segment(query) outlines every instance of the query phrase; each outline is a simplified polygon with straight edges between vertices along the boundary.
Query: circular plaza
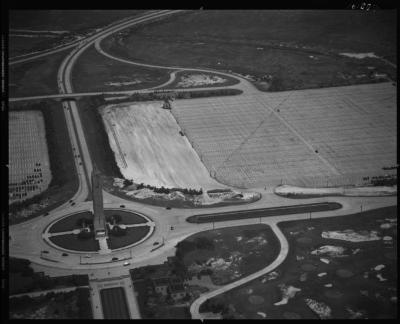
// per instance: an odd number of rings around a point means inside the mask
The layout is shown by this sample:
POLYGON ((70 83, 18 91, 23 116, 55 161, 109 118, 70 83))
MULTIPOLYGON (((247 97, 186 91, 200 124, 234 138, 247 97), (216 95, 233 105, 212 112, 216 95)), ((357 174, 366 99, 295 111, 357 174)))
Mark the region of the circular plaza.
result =
POLYGON ((82 211, 67 215, 50 223, 43 232, 42 236, 46 243, 57 249, 73 253, 99 253, 104 254, 129 248, 137 245, 148 239, 153 233, 155 224, 148 216, 119 209, 104 209, 104 213, 106 233, 104 237, 96 237, 95 228, 95 218, 92 212, 88 210, 82 211))

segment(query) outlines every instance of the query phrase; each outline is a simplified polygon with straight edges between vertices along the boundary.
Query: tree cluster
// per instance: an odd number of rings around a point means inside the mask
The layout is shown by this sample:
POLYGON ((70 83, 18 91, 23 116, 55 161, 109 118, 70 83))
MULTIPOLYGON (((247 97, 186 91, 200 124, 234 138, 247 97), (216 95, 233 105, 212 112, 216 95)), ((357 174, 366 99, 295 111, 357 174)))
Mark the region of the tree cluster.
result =
POLYGON ((149 93, 134 93, 128 97, 124 99, 119 99, 113 100, 113 103, 121 103, 131 101, 144 101, 163 100, 167 97, 171 97, 172 96, 177 99, 185 99, 205 97, 222 96, 237 95, 242 93, 242 91, 238 89, 214 89, 209 90, 177 91, 171 91, 165 90, 161 91, 157 91, 149 93))
POLYGON ((145 188, 152 190, 156 193, 159 193, 168 194, 172 192, 177 191, 184 193, 182 194, 193 195, 201 195, 203 194, 203 190, 202 189, 198 190, 189 188, 166 188, 163 186, 159 188, 151 185, 145 185, 144 183, 140 183, 137 187, 138 190, 145 188))

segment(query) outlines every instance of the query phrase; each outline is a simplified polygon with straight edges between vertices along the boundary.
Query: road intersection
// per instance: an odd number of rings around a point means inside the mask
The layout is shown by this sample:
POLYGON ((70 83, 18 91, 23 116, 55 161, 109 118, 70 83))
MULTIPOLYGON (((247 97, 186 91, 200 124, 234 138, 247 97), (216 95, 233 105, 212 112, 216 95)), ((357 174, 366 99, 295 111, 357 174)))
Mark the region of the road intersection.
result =
MULTIPOLYGON (((122 280, 129 299, 131 318, 141 318, 132 285, 128 276, 130 268, 162 263, 175 253, 175 247, 178 242, 195 233, 211 229, 261 223, 269 225, 277 236, 281 245, 281 250, 277 258, 265 268, 228 285, 200 296, 191 306, 192 318, 202 318, 198 308, 206 300, 243 284, 273 270, 283 262, 288 252, 289 247, 286 239, 277 224, 284 221, 309 219, 311 215, 307 213, 219 222, 215 223, 193 224, 187 222, 186 218, 200 213, 198 209, 179 209, 167 210, 161 207, 146 205, 122 199, 104 191, 104 208, 119 209, 122 204, 126 210, 141 213, 150 218, 155 225, 153 234, 141 244, 119 250, 107 255, 92 253, 90 258, 83 258, 83 253, 75 253, 63 258, 61 250, 47 244, 43 238, 43 234, 50 223, 68 214, 85 211, 92 211, 92 203, 87 201, 90 191, 90 176, 93 166, 80 119, 76 102, 71 100, 62 102, 66 118, 71 146, 79 153, 75 159, 75 164, 79 180, 79 189, 72 199, 77 205, 66 203, 52 211, 49 216, 44 216, 10 227, 10 234, 12 238, 9 243, 11 256, 29 259, 33 264, 34 269, 43 271, 50 275, 61 275, 77 273, 89 273, 94 314, 94 318, 102 318, 99 289, 105 288, 99 282, 117 283, 122 280), (155 242, 163 242, 164 246, 152 252, 155 242), (123 267, 124 260, 132 260, 130 267, 123 267), (111 257, 116 257, 121 261, 111 262, 111 257), (42 250, 49 250, 44 259, 42 250)), ((100 46, 101 40, 113 33, 137 24, 167 16, 181 11, 162 10, 149 13, 118 23, 95 34, 74 45, 69 45, 63 49, 75 47, 62 63, 58 71, 57 80, 60 94, 56 95, 16 98, 10 98, 10 101, 29 100, 44 98, 66 98, 81 95, 93 95, 104 94, 104 92, 94 92, 82 94, 74 94, 71 79, 71 72, 75 62, 83 52, 93 44, 100 53, 128 64, 157 68, 166 68, 176 70, 172 73, 168 84, 174 80, 176 72, 185 70, 205 72, 214 72, 239 79, 238 85, 227 87, 214 87, 209 89, 234 88, 249 92, 257 91, 252 84, 243 78, 227 73, 205 69, 196 69, 177 67, 165 67, 138 63, 116 58, 103 51, 100 46)), ((339 202, 344 206, 339 210, 313 213, 312 218, 342 216, 359 212, 361 207, 363 211, 397 204, 397 197, 374 197, 370 198, 350 197, 326 197, 322 198, 307 199, 307 203, 328 202, 339 202)), ((262 193, 262 199, 249 205, 206 208, 201 209, 201 214, 241 211, 262 208, 295 205, 292 200, 280 197, 261 188, 252 188, 251 192, 255 190, 262 193)), ((111 92, 115 94, 119 93, 150 92, 155 90, 145 89, 144 90, 111 92)), ((179 89, 179 91, 190 91, 194 89, 179 89)), ((43 53, 34 58, 49 54, 43 53)), ((9 64, 19 63, 15 61, 9 64)))

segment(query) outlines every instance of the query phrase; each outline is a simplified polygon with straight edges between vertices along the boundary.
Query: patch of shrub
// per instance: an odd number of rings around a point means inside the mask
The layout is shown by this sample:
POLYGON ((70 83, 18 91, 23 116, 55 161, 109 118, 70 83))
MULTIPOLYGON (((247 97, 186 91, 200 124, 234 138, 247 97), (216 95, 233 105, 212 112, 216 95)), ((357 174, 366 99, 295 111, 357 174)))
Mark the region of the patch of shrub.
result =
POLYGON ((109 234, 115 236, 122 236, 126 235, 126 229, 122 229, 121 227, 117 226, 113 226, 113 229, 111 230, 109 230, 109 234))
POLYGON ((201 249, 214 250, 215 247, 213 241, 205 237, 198 237, 200 238, 196 238, 194 242, 197 249, 201 249))
POLYGON ((78 239, 82 239, 84 240, 94 238, 95 235, 93 231, 87 232, 89 231, 83 230, 77 235, 78 239))

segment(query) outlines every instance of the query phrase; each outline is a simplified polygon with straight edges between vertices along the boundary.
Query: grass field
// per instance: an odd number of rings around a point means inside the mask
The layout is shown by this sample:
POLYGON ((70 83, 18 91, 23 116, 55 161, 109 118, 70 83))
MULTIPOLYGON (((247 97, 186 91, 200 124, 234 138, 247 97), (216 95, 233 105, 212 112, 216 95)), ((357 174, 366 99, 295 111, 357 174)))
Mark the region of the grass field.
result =
POLYGON ((119 62, 106 57, 96 51, 92 45, 79 59, 74 67, 72 74, 72 81, 74 86, 74 90, 78 92, 103 91, 117 91, 143 89, 156 86, 169 80, 168 70, 160 70, 140 67, 119 62))
MULTIPOLYGON (((26 34, 31 35, 33 31, 59 31, 67 33, 53 33, 53 37, 10 37, 9 48, 10 57, 29 53, 53 47, 55 44, 59 45, 64 39, 72 34, 81 35, 107 25, 121 19, 139 14, 144 11, 140 10, 47 10, 11 10, 9 13, 9 18, 10 34, 26 34)), ((35 35, 42 35, 45 33, 36 33, 35 35)))
POLYGON ((267 74, 273 76, 273 81, 269 91, 300 89, 371 82, 370 78, 359 76, 370 72, 366 66, 374 66, 378 71, 390 74, 392 78, 396 78, 396 72, 394 68, 382 61, 375 59, 358 59, 342 57, 336 54, 343 52, 372 52, 396 63, 396 17, 394 11, 382 11, 366 14, 356 11, 308 11, 300 10, 278 11, 247 10, 239 11, 228 10, 220 11, 205 10, 189 12, 158 22, 134 28, 116 35, 112 35, 103 41, 103 49, 119 57, 127 58, 140 62, 187 67, 204 67, 222 70, 231 70, 235 72, 260 77, 267 74))
POLYGON ((84 252, 95 252, 99 251, 99 245, 98 241, 93 238, 83 239, 79 239, 77 235, 73 234, 64 234, 66 235, 53 236, 49 237, 49 240, 56 245, 64 249, 84 252))
MULTIPOLYGON (((25 54, 29 53, 34 52, 36 47, 43 48, 50 48, 54 42, 54 38, 44 37, 21 37, 17 36, 9 35, 9 58, 11 58, 25 54)), ((16 34, 24 34, 22 33, 13 33, 16 34)))
POLYGON ((292 214, 301 213, 308 213, 324 211, 333 210, 341 208, 342 206, 341 204, 333 202, 334 203, 329 202, 325 203, 321 203, 298 205, 280 207, 272 208, 268 208, 260 210, 253 210, 246 213, 240 212, 236 213, 234 212, 222 214, 199 215, 189 216, 186 220, 191 223, 201 223, 234 220, 250 218, 255 218, 272 216, 292 214))
POLYGON ((141 216, 134 213, 114 210, 104 210, 104 213, 106 217, 108 216, 117 215, 121 216, 121 224, 127 224, 125 225, 134 224, 146 223, 147 221, 146 219, 141 216))
POLYGON ((136 15, 142 12, 142 10, 10 10, 9 23, 11 29, 25 29, 40 30, 82 32, 86 30, 101 27, 123 18, 136 15))
POLYGON ((134 227, 126 228, 126 235, 122 236, 113 236, 109 235, 109 239, 107 239, 108 245, 109 248, 113 250, 116 249, 127 246, 139 241, 146 236, 150 229, 150 227, 148 226, 141 226, 139 227, 134 227))
POLYGON ((60 103, 52 101, 43 101, 36 104, 20 104, 9 104, 10 111, 38 110, 42 112, 45 123, 46 140, 48 148, 52 178, 48 189, 36 196, 22 203, 9 205, 9 218, 10 224, 17 223, 39 215, 53 209, 67 201, 71 198, 78 188, 78 181, 73 158, 72 148, 68 141, 64 140, 68 137, 68 132, 64 114, 60 103))
POLYGON ((125 292, 123 287, 117 287, 113 288, 101 289, 100 294, 102 306, 103 311, 104 319, 130 319, 129 311, 126 298, 125 292))
POLYGON ((222 183, 240 187, 260 187, 287 184, 301 186, 322 187, 349 184, 359 181, 366 176, 382 175, 386 173, 381 167, 396 164, 396 89, 390 82, 356 86, 271 93, 262 93, 223 98, 185 99, 174 101, 172 112, 176 120, 209 171, 222 183))
MULTIPOLYGON (((226 306, 231 305, 229 313, 224 317, 253 319, 262 318, 257 312, 267 313, 267 319, 282 319, 296 316, 297 318, 312 319, 319 317, 307 307, 304 298, 311 298, 319 302, 323 302, 331 308, 331 317, 336 319, 355 318, 395 318, 397 314, 397 301, 391 297, 397 296, 397 226, 382 229, 381 225, 388 222, 387 218, 396 219, 397 207, 389 207, 342 217, 302 221, 284 222, 280 226, 289 242, 289 254, 284 262, 276 270, 279 275, 276 280, 266 281, 262 277, 227 293, 213 299, 213 303, 219 303, 226 306), (386 245, 383 240, 366 242, 353 242, 321 238, 322 231, 352 229, 358 232, 376 230, 379 237, 390 236, 394 239, 386 245), (333 245, 345 248, 345 257, 328 257, 324 255, 331 263, 327 264, 319 260, 322 255, 312 255, 311 251, 325 245, 333 245), (275 306, 274 303, 281 300, 282 294, 278 286, 280 284, 291 285, 302 290, 285 305, 275 306), (373 270, 378 265, 384 265, 383 270, 373 270), (387 280, 380 281, 376 274, 381 274, 382 278, 387 280), (332 284, 332 287, 325 287, 326 284, 332 284), (262 302, 256 303, 257 298, 262 302), (319 276, 322 272, 327 274, 319 276)), ((206 311, 203 305, 201 310, 206 311)))
POLYGON ((78 228, 76 224, 79 219, 84 218, 89 219, 93 219, 93 214, 90 212, 82 212, 80 213, 72 214, 72 215, 65 217, 62 219, 54 223, 49 229, 49 233, 56 233, 60 232, 71 231, 78 228))
POLYGON ((57 75, 58 69, 62 61, 69 51, 67 50, 40 58, 37 60, 9 66, 9 97, 19 97, 41 95, 54 94, 58 93, 57 80, 57 75))
MULTIPOLYGON (((76 224, 79 219, 84 218, 91 219, 93 218, 93 214, 89 212, 83 212, 74 214, 64 218, 58 221, 51 226, 48 233, 54 233, 67 231, 71 231, 78 228, 76 224)), ((120 223, 128 225, 133 224, 146 223, 147 220, 140 216, 136 214, 122 211, 112 210, 104 210, 105 217, 114 215, 118 215, 122 217, 120 223)))

